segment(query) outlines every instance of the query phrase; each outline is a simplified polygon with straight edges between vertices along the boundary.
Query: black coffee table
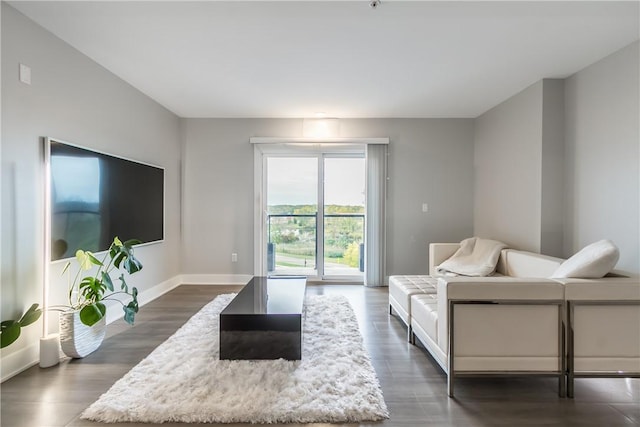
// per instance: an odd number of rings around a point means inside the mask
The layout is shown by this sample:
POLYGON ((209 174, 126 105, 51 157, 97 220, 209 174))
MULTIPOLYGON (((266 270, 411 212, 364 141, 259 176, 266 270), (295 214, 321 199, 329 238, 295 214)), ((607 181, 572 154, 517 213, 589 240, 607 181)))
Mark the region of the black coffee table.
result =
POLYGON ((274 359, 301 360, 302 336, 303 305, 306 283, 306 278, 276 278, 254 277, 220 314, 220 359, 235 360, 274 359))

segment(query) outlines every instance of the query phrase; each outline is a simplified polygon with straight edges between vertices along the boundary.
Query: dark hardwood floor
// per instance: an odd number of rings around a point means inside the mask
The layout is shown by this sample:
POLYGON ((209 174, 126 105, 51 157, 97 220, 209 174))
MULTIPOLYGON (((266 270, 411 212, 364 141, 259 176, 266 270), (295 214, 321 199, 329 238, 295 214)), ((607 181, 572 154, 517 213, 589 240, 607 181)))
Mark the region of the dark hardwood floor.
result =
MULTIPOLYGON (((522 426, 617 426, 640 425, 640 379, 577 379, 574 399, 558 398, 556 380, 549 378, 500 378, 496 379, 466 378, 456 382, 456 399, 446 397, 446 377, 422 347, 411 345, 405 341, 406 329, 397 318, 388 316, 388 288, 367 288, 356 285, 309 285, 307 294, 322 294, 339 293, 348 297, 356 312, 364 340, 379 378, 392 417, 384 422, 361 425, 390 426, 522 426)), ((59 366, 43 369, 36 366, 1 384, 1 426, 6 427, 78 427, 99 426, 104 424, 79 420, 80 413, 110 387, 117 380, 172 334, 205 304, 219 294, 237 291, 238 286, 191 286, 183 285, 141 308, 135 326, 131 327, 120 321, 109 325, 107 338, 97 352, 81 360, 63 360, 59 366)), ((118 427, 152 425, 120 423, 118 427)), ((165 427, 185 425, 166 423, 165 427)))

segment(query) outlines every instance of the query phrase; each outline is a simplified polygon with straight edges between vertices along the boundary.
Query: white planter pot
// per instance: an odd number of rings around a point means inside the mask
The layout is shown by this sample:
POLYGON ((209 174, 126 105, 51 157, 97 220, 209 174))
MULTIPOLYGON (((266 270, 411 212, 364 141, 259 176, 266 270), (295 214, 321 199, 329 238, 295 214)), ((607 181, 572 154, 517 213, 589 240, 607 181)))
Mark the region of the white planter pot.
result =
POLYGON ((60 314, 59 322, 60 332, 60 342, 62 350, 67 356, 74 358, 82 358, 90 354, 99 348, 105 336, 106 330, 106 321, 105 317, 91 327, 84 325, 81 321, 79 315, 79 311, 68 311, 60 314))

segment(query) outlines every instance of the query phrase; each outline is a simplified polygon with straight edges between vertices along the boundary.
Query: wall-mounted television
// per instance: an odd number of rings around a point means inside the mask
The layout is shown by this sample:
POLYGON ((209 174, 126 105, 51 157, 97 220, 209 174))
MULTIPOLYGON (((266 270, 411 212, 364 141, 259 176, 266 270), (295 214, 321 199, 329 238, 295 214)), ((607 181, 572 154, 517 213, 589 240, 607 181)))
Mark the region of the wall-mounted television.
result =
POLYGON ((164 168, 96 151, 55 139, 45 137, 45 157, 48 165, 49 177, 51 260, 73 257, 78 249, 100 252, 107 249, 116 235, 122 240, 137 239, 145 243, 155 242, 164 240, 164 168))

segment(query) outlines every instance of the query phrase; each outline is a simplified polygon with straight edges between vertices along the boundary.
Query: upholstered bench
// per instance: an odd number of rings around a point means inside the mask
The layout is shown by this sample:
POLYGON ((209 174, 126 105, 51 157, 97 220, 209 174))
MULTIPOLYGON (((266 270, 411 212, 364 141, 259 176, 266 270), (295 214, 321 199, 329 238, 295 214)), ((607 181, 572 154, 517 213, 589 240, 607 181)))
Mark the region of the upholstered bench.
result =
POLYGON ((436 294, 436 289, 438 282, 438 274, 434 268, 455 253, 461 245, 455 243, 439 243, 429 245, 429 274, 417 275, 389 276, 389 315, 395 311, 398 316, 407 326, 407 341, 411 342, 411 296, 418 294, 436 294))
POLYGON ((398 275, 389 277, 389 311, 392 315, 394 310, 400 319, 407 325, 408 331, 408 341, 411 341, 411 296, 418 294, 436 294, 437 279, 426 275, 398 275))
POLYGON ((416 335, 423 337, 423 340, 430 342, 434 345, 437 345, 438 335, 438 317, 437 292, 430 294, 416 294, 411 297, 411 319, 410 324, 412 335, 410 338, 411 343, 415 345, 415 339, 416 335))
POLYGON ((412 339, 411 314, 411 296, 418 294, 427 294, 436 295, 437 275, 434 266, 438 265, 448 258, 452 256, 459 247, 459 245, 455 243, 430 244, 429 261, 429 275, 393 275, 389 277, 389 315, 395 311, 398 317, 406 324, 408 333, 407 339, 410 343, 412 339))

